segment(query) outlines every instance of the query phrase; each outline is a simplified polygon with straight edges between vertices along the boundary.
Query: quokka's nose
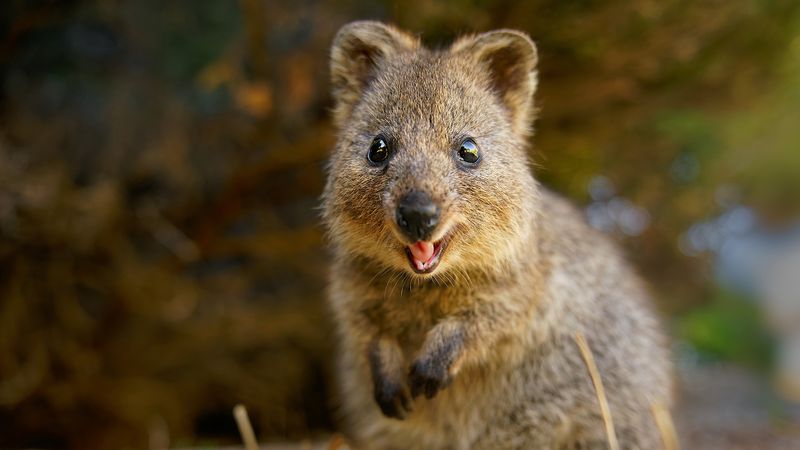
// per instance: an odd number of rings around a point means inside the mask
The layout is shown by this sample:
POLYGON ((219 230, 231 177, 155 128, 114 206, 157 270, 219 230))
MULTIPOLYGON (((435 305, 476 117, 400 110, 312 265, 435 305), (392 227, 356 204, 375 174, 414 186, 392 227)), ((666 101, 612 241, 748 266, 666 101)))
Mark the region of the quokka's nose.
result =
POLYGON ((400 200, 396 213, 396 219, 399 226, 408 237, 414 241, 421 241, 428 240, 432 232, 436 227, 438 223, 440 214, 440 210, 438 206, 431 198, 428 194, 420 191, 411 191, 400 200))

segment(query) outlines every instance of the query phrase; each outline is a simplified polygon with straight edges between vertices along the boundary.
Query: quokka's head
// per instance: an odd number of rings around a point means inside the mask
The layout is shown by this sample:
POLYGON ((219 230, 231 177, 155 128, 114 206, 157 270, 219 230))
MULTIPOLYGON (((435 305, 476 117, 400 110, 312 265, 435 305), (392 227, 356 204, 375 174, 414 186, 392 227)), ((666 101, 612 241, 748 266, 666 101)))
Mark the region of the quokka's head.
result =
POLYGON ((417 38, 385 24, 374 22, 355 22, 344 26, 337 34, 331 50, 331 73, 338 141, 330 163, 323 208, 329 234, 339 253, 375 262, 385 269, 398 270, 423 278, 448 273, 501 270, 514 261, 524 236, 530 232, 537 190, 529 169, 525 143, 533 113, 537 56, 533 42, 522 32, 502 30, 461 38, 444 50, 423 49, 417 38))

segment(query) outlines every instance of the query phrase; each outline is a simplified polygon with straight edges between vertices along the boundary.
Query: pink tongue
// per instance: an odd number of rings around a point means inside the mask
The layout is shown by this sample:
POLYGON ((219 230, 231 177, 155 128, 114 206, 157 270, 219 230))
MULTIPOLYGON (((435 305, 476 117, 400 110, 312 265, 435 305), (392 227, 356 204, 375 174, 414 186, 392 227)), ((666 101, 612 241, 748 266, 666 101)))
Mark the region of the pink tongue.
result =
POLYGON ((433 257, 434 251, 434 247, 433 243, 425 241, 419 241, 409 247, 410 250, 414 259, 421 262, 427 262, 433 257))

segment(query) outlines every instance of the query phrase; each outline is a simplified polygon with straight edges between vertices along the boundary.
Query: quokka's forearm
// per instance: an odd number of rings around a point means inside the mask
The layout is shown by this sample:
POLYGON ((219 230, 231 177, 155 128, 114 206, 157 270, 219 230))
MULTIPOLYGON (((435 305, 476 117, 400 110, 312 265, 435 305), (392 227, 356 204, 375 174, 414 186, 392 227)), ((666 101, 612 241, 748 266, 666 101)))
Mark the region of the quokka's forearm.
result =
POLYGON ((515 339, 521 338, 529 326, 533 316, 533 305, 520 303, 513 299, 495 296, 490 299, 476 299, 472 307, 458 311, 445 319, 432 329, 426 344, 438 341, 444 341, 443 337, 432 338, 437 335, 456 337, 462 342, 457 346, 460 354, 454 360, 455 364, 453 368, 455 372, 466 366, 482 364, 496 355, 497 345, 500 341, 510 338, 515 339))
POLYGON ((368 350, 368 359, 373 382, 373 394, 376 402, 385 416, 400 419, 404 419, 412 409, 411 395, 407 383, 406 363, 401 349, 396 339, 383 335, 376 334, 371 341, 368 350))
POLYGON ((498 298, 492 301, 477 300, 472 307, 460 310, 440 320, 429 332, 411 367, 410 383, 412 395, 424 394, 429 398, 448 385, 457 374, 466 366, 483 364, 497 355, 496 343, 507 338, 517 339, 529 317, 528 306, 498 298))

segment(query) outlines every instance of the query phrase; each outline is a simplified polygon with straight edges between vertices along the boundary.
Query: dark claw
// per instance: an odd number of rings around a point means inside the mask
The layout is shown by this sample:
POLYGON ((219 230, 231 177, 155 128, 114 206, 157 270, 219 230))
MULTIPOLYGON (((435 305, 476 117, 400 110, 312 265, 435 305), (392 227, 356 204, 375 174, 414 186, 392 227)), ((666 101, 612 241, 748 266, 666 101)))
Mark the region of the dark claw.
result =
POLYGON ((410 377, 411 395, 415 398, 424 392, 426 398, 431 399, 437 394, 439 390, 443 389, 450 384, 451 378, 446 366, 429 360, 417 360, 413 365, 411 370, 410 377))
POLYGON ((382 412, 385 416, 401 420, 405 419, 412 410, 412 404, 411 397, 406 387, 399 383, 395 383, 385 381, 375 384, 374 397, 382 412))

